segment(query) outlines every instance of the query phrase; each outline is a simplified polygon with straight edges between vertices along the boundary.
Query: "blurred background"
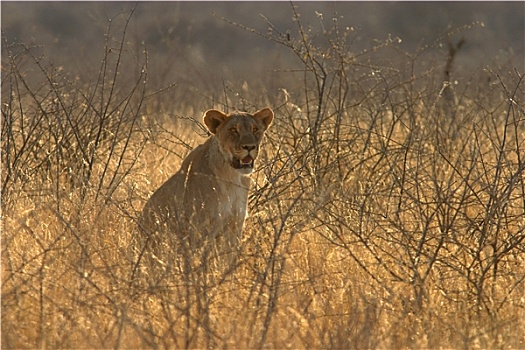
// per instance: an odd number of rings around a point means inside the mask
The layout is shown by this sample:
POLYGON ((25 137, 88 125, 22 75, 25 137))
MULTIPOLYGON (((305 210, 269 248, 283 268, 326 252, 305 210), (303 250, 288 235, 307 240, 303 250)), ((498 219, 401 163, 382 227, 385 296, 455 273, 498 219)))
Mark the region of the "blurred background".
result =
MULTIPOLYGON (((150 83, 164 85, 174 83, 190 85, 217 83, 227 79, 254 80, 268 78, 268 74, 278 69, 286 69, 297 63, 297 59, 281 45, 227 22, 235 22, 266 35, 271 25, 274 32, 297 34, 292 4, 288 2, 138 2, 24 2, 2 2, 2 29, 4 37, 8 42, 20 42, 43 46, 42 52, 58 66, 65 65, 69 71, 90 78, 98 71, 104 48, 104 42, 109 20, 124 12, 128 12, 136 5, 135 13, 130 23, 126 39, 129 47, 138 51, 145 47, 148 53, 150 83)), ((524 66, 525 2, 343 2, 327 1, 323 2, 299 2, 294 4, 303 27, 312 29, 312 33, 319 33, 322 25, 329 29, 335 22, 339 28, 352 30, 350 49, 358 53, 388 38, 399 39, 396 46, 399 51, 414 53, 433 44, 445 35, 465 26, 460 32, 449 37, 457 42, 463 38, 465 42, 456 59, 457 71, 496 65, 511 64, 522 70, 524 66)), ((448 48, 436 46, 437 50, 442 49, 445 58, 448 48)))

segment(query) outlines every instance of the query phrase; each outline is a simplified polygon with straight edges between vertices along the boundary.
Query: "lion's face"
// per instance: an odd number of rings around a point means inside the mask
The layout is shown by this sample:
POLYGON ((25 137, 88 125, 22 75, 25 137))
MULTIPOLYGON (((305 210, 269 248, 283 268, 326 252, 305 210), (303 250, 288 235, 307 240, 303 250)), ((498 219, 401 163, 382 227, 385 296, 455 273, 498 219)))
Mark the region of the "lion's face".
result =
POLYGON ((258 155, 260 144, 264 134, 272 122, 274 115, 271 109, 265 108, 252 115, 244 112, 235 112, 228 115, 216 110, 210 110, 205 113, 204 121, 211 133, 215 134, 219 142, 221 152, 233 168, 244 174, 249 174, 253 171, 254 163, 258 155))

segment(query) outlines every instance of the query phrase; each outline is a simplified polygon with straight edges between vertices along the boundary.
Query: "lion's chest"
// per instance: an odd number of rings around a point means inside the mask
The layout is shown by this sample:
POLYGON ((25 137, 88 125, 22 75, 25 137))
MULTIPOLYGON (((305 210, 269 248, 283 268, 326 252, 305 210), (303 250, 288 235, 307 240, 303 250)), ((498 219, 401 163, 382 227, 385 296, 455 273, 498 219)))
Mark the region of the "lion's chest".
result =
POLYGON ((221 186, 216 186, 216 191, 219 195, 216 204, 217 205, 216 212, 218 221, 234 221, 242 223, 246 215, 247 197, 248 193, 247 189, 237 186, 232 185, 228 186, 221 186))

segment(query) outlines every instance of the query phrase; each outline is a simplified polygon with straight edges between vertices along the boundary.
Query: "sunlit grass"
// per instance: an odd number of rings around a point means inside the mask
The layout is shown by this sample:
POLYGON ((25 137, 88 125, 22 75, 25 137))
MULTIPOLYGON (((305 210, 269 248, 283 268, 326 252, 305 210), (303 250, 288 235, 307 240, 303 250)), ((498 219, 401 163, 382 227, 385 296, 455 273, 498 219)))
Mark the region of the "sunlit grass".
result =
MULTIPOLYGON (((218 91, 198 91, 193 99, 181 98, 168 105, 156 96, 168 93, 188 95, 178 91, 149 92, 147 60, 108 43, 98 84, 84 85, 73 81, 44 61, 31 56, 33 49, 5 43, 2 91, 2 346, 6 348, 228 348, 524 348, 525 266, 525 163, 523 157, 525 126, 523 72, 511 69, 472 74, 471 83, 446 95, 441 72, 448 59, 436 56, 436 65, 428 67, 415 56, 407 65, 377 67, 364 55, 363 61, 350 60, 343 39, 316 47, 296 17, 297 33, 289 39, 267 36, 299 57, 297 73, 290 73, 287 89, 261 96, 261 90, 244 82, 225 83, 217 101, 218 91), (276 110, 276 119, 266 138, 253 183, 238 265, 225 267, 190 250, 173 252, 158 270, 137 261, 136 220, 148 196, 176 170, 185 154, 205 138, 195 121, 206 108, 230 109, 237 105, 253 111, 268 104, 276 110), (136 80, 120 79, 119 68, 131 60, 136 80), (403 69, 417 65, 415 77, 403 69), (39 75, 29 77, 27 66, 39 75)), ((386 42, 373 47, 374 56, 395 43, 386 42)), ((323 33, 328 40, 335 31, 323 33)), ((125 39, 125 28, 118 36, 125 39)))

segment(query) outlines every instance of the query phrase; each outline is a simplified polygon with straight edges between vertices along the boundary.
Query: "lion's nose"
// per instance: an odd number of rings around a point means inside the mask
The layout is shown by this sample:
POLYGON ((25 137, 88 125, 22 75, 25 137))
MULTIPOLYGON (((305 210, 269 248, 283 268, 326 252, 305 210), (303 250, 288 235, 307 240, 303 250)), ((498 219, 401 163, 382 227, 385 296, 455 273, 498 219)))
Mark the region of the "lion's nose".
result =
POLYGON ((257 147, 254 145, 244 145, 241 147, 249 152, 255 149, 257 147))

